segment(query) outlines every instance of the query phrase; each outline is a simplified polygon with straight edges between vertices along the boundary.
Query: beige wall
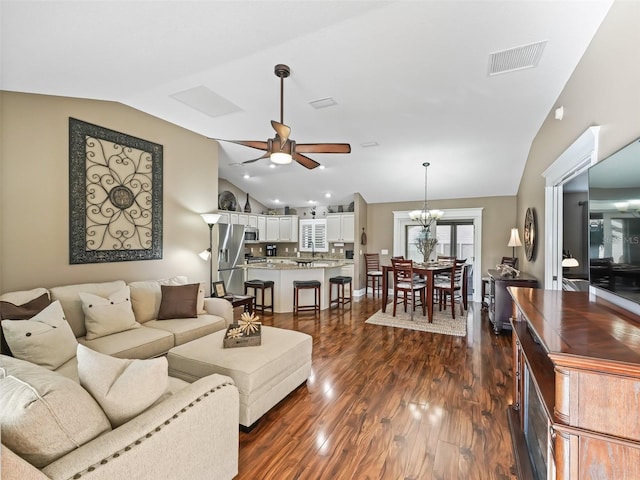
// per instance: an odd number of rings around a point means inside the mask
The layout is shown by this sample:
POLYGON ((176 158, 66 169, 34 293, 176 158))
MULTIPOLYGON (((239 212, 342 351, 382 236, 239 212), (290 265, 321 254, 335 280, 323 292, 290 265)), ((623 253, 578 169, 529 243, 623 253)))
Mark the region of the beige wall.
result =
POLYGON ((527 207, 534 207, 537 214, 538 246, 535 259, 531 262, 524 262, 521 267, 542 281, 544 277, 544 180, 541 173, 550 165, 590 126, 600 125, 599 150, 599 160, 603 159, 640 136, 640 64, 637 60, 640 47, 640 2, 618 0, 614 4, 535 138, 532 144, 517 196, 517 225, 522 227, 527 207), (560 121, 554 119, 554 109, 560 105, 564 106, 564 119, 560 121))
MULTIPOLYGON (((511 248, 507 246, 510 234, 510 230, 515 224, 515 216, 516 196, 507 196, 503 197, 490 197, 429 201, 429 209, 482 208, 482 266, 484 271, 500 262, 502 256, 510 256, 512 252, 511 248)), ((408 211, 422 208, 423 201, 418 202, 400 202, 368 205, 366 221, 368 242, 363 253, 380 253, 382 249, 387 249, 390 255, 380 255, 381 264, 389 264, 393 251, 393 211, 408 211)), ((519 257, 523 255, 521 250, 519 257)))
POLYGON ((39 286, 48 287, 73 283, 122 279, 126 281, 158 278, 182 274, 194 281, 208 280, 208 263, 201 260, 197 254, 208 246, 208 228, 198 214, 217 210, 217 183, 218 149, 216 142, 179 127, 118 103, 8 92, 0 92, 2 144, 0 162, 0 293, 39 286), (68 120, 69 116, 97 125, 163 145, 164 196, 163 213, 163 259, 157 260, 77 265, 69 265, 69 202, 68 198, 69 174, 68 120))

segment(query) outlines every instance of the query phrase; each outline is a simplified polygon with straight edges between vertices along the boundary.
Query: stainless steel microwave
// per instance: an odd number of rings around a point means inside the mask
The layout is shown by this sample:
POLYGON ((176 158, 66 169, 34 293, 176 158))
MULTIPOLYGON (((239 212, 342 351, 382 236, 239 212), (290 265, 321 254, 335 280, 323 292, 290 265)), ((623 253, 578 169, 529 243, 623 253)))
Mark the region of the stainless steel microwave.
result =
POLYGON ((259 231, 257 228, 253 227, 245 227, 245 231, 244 236, 245 243, 255 243, 259 242, 259 231))

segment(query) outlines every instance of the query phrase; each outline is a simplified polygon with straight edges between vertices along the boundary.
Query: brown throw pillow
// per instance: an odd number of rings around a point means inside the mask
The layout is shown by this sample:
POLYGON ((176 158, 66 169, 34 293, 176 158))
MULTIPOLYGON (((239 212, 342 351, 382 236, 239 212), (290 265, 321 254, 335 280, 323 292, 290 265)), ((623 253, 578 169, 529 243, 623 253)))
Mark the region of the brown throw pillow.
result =
MULTIPOLYGON (((0 320, 28 320, 40 313, 43 310, 50 304, 49 294, 45 293, 40 296, 22 305, 16 305, 7 301, 0 301, 0 320)), ((12 356, 13 355, 2 333, 2 329, 0 327, 0 353, 12 356)))
POLYGON ((199 284, 191 284, 176 286, 161 285, 161 302, 157 320, 187 318, 193 318, 197 317, 197 304, 199 284))

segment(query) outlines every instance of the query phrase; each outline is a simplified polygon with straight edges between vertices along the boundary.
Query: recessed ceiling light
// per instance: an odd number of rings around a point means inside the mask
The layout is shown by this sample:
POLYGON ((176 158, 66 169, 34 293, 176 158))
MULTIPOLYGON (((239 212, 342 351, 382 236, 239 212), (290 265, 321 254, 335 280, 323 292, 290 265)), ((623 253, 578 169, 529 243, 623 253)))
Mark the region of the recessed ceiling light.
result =
POLYGON ((270 165, 269 163, 269 168, 276 168, 276 165, 272 163, 270 165))
POLYGON ((244 174, 243 178, 248 179, 250 178, 250 175, 248 174, 244 174))
POLYGON ((308 203, 313 204, 317 203, 316 202, 315 200, 309 200, 308 203))
POLYGON ((333 98, 329 97, 321 99, 309 102, 311 106, 316 109, 320 109, 330 107, 337 105, 337 103, 333 98))
POLYGON ((360 144, 361 147, 364 148, 368 148, 375 147, 379 146, 378 142, 374 141, 368 141, 370 142, 365 142, 360 144))
POLYGON ((319 169, 324 170, 325 168, 325 166, 324 165, 320 165, 319 168, 319 169))
POLYGON ((331 193, 326 193, 325 196, 327 198, 331 198, 331 193))
POLYGON ((275 199, 274 202, 276 203, 280 203, 280 200, 279 199, 275 199))

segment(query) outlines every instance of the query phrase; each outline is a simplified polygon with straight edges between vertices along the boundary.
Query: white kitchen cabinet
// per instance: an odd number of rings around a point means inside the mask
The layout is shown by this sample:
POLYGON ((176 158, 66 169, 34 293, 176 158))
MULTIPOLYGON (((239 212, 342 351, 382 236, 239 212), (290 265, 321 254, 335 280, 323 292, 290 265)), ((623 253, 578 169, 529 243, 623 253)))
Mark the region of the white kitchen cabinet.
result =
POLYGON ((225 212, 219 211, 218 213, 220 214, 220 218, 218 221, 218 223, 224 224, 228 224, 229 222, 229 214, 225 212))
POLYGON ((328 214, 326 218, 327 230, 327 241, 332 243, 335 242, 340 242, 353 243, 355 238, 355 219, 354 214, 350 213, 345 214, 328 214))
POLYGON ((237 213, 232 213, 234 212, 230 213, 229 214, 229 223, 235 225, 240 223, 239 220, 239 214, 237 213))
POLYGON ((279 242, 297 242, 298 238, 298 220, 296 216, 279 216, 279 242))
POLYGON ((262 215, 258 215, 257 218, 257 226, 259 233, 259 241, 266 241, 267 236, 266 231, 266 217, 262 215))
POLYGON ((248 214, 244 213, 240 213, 239 215, 238 213, 238 223, 245 226, 248 226, 249 222, 249 218, 248 214))
POLYGON ((279 240, 280 230, 280 224, 279 217, 275 216, 266 216, 266 234, 265 241, 270 242, 276 242, 279 240))
POLYGON ((252 214, 254 215, 248 215, 248 226, 255 228, 258 228, 258 215, 252 214))

